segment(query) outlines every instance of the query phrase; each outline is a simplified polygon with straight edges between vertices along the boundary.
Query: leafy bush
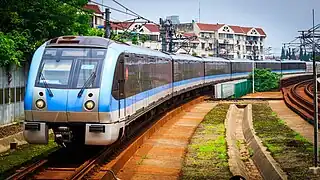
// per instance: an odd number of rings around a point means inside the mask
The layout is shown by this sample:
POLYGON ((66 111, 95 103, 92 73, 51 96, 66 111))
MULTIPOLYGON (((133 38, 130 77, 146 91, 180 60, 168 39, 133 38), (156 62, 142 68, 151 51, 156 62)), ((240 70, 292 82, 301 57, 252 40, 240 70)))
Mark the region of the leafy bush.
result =
MULTIPOLYGON (((277 73, 272 72, 271 69, 255 69, 254 74, 254 80, 255 86, 254 84, 255 90, 255 91, 259 92, 268 91, 279 88, 280 80, 280 79, 282 75, 277 73)), ((250 73, 249 76, 248 80, 251 80, 252 82, 252 73, 250 73)))

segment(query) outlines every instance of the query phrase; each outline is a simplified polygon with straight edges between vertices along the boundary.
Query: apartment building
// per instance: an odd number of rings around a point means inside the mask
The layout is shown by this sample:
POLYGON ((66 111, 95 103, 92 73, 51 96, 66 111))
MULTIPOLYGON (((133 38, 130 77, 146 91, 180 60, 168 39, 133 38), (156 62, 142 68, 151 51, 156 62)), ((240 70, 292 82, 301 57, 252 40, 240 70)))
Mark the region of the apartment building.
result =
POLYGON ((266 37, 266 35, 262 28, 247 27, 243 27, 223 24, 214 24, 194 23, 194 32, 198 35, 200 42, 199 46, 195 49, 197 53, 202 56, 211 56, 209 55, 218 56, 216 55, 222 56, 233 59, 254 59, 254 54, 256 59, 264 59, 264 40, 266 37))

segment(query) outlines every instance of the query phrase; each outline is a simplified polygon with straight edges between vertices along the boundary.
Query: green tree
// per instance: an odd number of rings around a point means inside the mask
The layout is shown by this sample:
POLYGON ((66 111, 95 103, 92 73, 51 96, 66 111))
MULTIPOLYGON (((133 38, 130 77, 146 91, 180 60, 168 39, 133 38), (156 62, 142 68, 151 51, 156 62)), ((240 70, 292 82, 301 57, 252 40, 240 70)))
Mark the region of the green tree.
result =
POLYGON ((132 43, 133 44, 137 45, 138 43, 138 39, 137 35, 133 35, 131 39, 132 43))
POLYGON ((301 47, 300 46, 299 55, 299 60, 304 61, 303 56, 303 51, 301 47))
POLYGON ((139 35, 140 37, 139 36, 140 41, 144 44, 148 39, 149 41, 149 37, 147 35, 143 34, 139 35))
MULTIPOLYGON (((56 0, 34 1, 8 0, 2 0, 0 3, 0 32, 2 32, 1 41, 3 43, 7 42, 9 38, 13 41, 15 45, 9 44, 18 52, 22 51, 23 55, 16 62, 15 58, 10 58, 9 62, 0 63, 2 65, 9 66, 13 64, 19 65, 20 60, 31 60, 31 57, 35 49, 45 41, 52 38, 64 35, 89 35, 90 26, 89 22, 92 12, 83 10, 83 6, 88 3, 88 0, 56 0)), ((2 47, 7 46, 4 44, 0 45, 2 47)), ((8 61, 6 60, 0 59, 0 61, 8 61)), ((3 53, 1 56, 4 57, 3 53)))
POLYGON ((286 59, 286 56, 285 51, 283 46, 281 52, 281 57, 279 58, 283 59, 286 59))
POLYGON ((308 61, 309 60, 307 56, 306 50, 305 49, 303 56, 304 61, 308 61))
POLYGON ((193 51, 192 56, 198 56, 196 52, 194 52, 193 51))
MULTIPOLYGON (((254 74, 255 87, 255 91, 260 92, 268 91, 279 88, 281 74, 275 73, 270 70, 272 69, 255 69, 254 74)), ((249 76, 248 80, 251 80, 252 82, 252 73, 250 73, 249 76)))
POLYGON ((91 30, 90 28, 87 34, 89 36, 95 36, 104 37, 105 31, 102 29, 95 28, 91 28, 91 30))
POLYGON ((296 60, 296 57, 294 49, 293 48, 291 58, 292 60, 296 60))
POLYGON ((8 71, 10 67, 11 64, 14 63, 18 65, 20 65, 20 61, 19 60, 23 58, 23 52, 20 50, 19 49, 18 45, 10 35, 6 35, 2 32, 0 32, 0 60, 1 58, 0 65, 3 67, 7 68, 6 70, 8 71))
POLYGON ((285 59, 288 59, 289 58, 289 54, 288 50, 286 50, 285 59))

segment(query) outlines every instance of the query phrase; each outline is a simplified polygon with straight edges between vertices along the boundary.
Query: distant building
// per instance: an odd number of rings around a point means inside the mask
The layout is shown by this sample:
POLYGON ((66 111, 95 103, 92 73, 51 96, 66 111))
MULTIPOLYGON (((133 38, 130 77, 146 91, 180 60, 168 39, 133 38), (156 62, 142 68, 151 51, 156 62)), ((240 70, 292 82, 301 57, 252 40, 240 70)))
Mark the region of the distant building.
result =
POLYGON ((171 16, 167 16, 166 18, 167 20, 171 20, 172 24, 180 24, 179 16, 175 15, 171 16))
POLYGON ((93 11, 93 15, 90 23, 91 25, 91 27, 98 28, 103 28, 104 26, 105 21, 104 20, 103 13, 100 9, 98 5, 92 4, 88 4, 84 6, 85 9, 93 11))
MULTIPOLYGON (((244 27, 231 25, 221 24, 212 24, 198 23, 194 22, 192 23, 185 23, 174 26, 177 32, 181 34, 192 33, 196 35, 197 39, 192 38, 191 44, 192 50, 188 53, 197 53, 197 55, 206 57, 209 56, 221 56, 233 59, 254 59, 254 53, 255 55, 255 59, 265 59, 264 50, 264 43, 266 35, 262 28, 248 27, 244 27)), ((181 46, 180 42, 177 42, 176 46, 181 46)), ((183 43, 188 44, 185 40, 183 43)))

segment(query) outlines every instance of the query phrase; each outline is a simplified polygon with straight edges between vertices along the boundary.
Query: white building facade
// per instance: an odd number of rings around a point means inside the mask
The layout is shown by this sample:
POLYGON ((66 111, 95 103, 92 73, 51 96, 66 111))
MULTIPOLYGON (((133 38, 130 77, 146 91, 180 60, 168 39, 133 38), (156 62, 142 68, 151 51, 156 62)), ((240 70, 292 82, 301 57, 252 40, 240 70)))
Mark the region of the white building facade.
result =
POLYGON ((223 24, 212 24, 194 23, 194 31, 200 39, 200 44, 195 50, 199 56, 205 56, 222 56, 233 59, 264 59, 264 43, 266 36, 265 32, 261 28, 247 27, 234 26, 223 24))

